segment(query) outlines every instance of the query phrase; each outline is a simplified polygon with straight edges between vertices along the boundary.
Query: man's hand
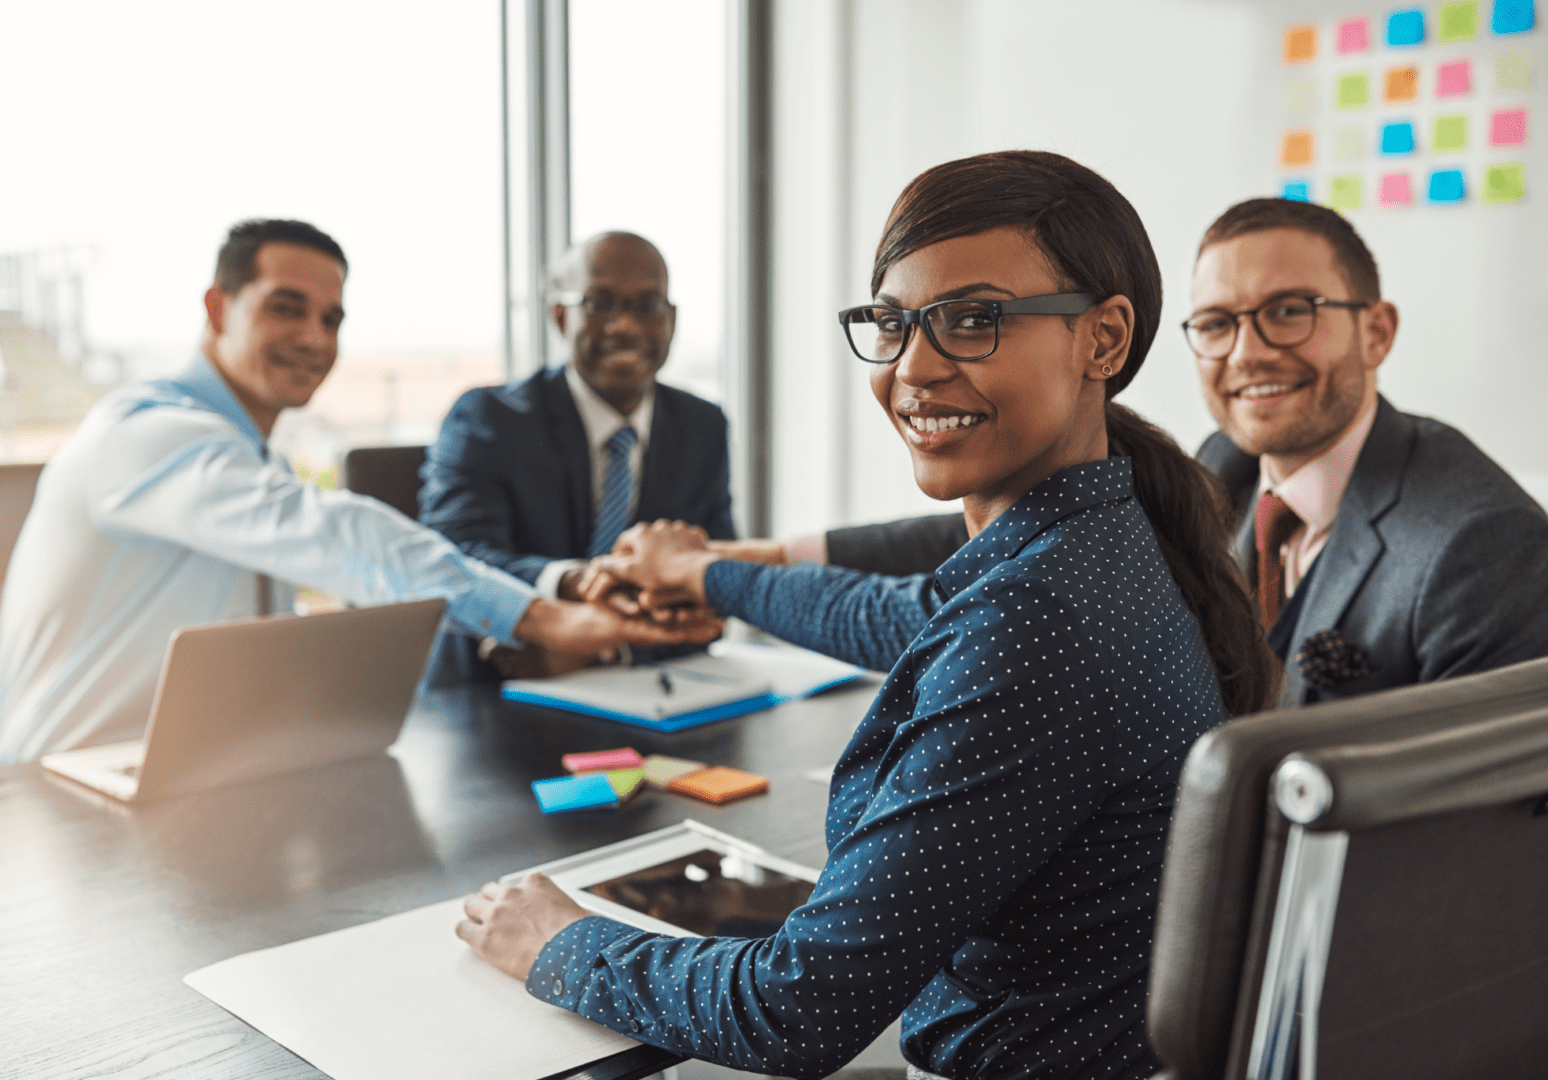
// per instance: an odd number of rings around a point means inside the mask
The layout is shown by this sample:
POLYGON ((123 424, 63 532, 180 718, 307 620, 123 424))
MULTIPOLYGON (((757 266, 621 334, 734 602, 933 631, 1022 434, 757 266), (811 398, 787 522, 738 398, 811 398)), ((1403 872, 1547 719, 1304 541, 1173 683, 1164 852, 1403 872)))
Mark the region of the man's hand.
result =
POLYGON ((465 901, 464 910, 467 917, 456 926, 456 933, 482 957, 501 971, 525 981, 533 964, 545 944, 566 927, 590 914, 567 895, 547 876, 532 871, 517 885, 508 887, 491 882, 465 901))
POLYGON ((784 542, 768 539, 747 539, 723 541, 712 540, 708 542, 708 548, 723 558, 738 561, 760 563, 770 565, 790 565, 790 554, 784 542))
POLYGON ((706 643, 715 639, 724 631, 720 620, 702 618, 664 623, 642 618, 628 618, 616 610, 598 605, 534 598, 513 630, 513 636, 559 652, 591 656, 613 652, 621 642, 639 646, 665 645, 689 642, 706 643))
POLYGON ((615 578, 640 588, 639 604, 648 611, 684 605, 707 608, 704 586, 705 569, 722 556, 710 549, 707 535, 703 529, 680 522, 658 521, 650 524, 637 524, 624 532, 615 545, 613 554, 593 561, 599 568, 615 578))

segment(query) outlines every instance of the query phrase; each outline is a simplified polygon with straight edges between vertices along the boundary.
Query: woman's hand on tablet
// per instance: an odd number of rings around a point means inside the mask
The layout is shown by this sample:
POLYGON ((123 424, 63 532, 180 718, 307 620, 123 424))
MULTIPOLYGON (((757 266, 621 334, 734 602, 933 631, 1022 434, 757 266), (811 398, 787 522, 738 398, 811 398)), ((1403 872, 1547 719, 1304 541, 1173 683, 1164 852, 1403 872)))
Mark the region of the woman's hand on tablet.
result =
POLYGON ((479 893, 469 896, 464 904, 466 918, 457 925, 456 933, 484 959, 500 970, 524 981, 542 948, 563 929, 590 914, 542 873, 527 873, 517 885, 486 884, 479 893))

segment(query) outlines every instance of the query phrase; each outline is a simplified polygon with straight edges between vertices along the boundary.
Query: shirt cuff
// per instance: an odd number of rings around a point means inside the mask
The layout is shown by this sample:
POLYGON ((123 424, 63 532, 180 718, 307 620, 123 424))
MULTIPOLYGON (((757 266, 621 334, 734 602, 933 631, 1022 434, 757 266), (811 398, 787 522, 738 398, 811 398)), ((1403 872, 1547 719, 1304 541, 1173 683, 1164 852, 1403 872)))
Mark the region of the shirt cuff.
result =
POLYGON ((528 973, 526 988, 529 994, 552 1005, 580 1014, 585 1005, 585 1016, 627 1034, 644 1035, 652 1024, 651 1017, 630 1015, 613 1005, 614 997, 605 991, 588 995, 591 984, 588 975, 605 948, 625 938, 646 935, 647 931, 601 916, 589 916, 567 926, 545 944, 528 973))
POLYGON ((559 599, 558 592, 563 576, 571 570, 587 565, 587 559, 555 559, 548 562, 539 573, 534 585, 535 592, 540 597, 551 600, 559 599))
POLYGON ((785 562, 791 564, 802 562, 811 562, 826 565, 828 562, 827 535, 819 533, 789 539, 784 542, 785 562))
POLYGON ((476 637, 491 636, 508 645, 519 644, 512 632, 537 594, 530 585, 504 572, 469 559, 465 564, 474 577, 471 589, 448 606, 448 616, 465 630, 476 637))

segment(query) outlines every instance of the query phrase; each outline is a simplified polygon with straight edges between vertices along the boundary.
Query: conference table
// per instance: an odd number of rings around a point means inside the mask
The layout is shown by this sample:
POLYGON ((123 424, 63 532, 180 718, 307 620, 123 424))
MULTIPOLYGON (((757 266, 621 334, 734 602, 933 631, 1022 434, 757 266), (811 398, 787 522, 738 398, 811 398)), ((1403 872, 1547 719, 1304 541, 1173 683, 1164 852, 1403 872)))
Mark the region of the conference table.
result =
MULTIPOLYGON (((0 1078, 316 1078, 323 1074, 183 984, 183 975, 210 963, 465 895, 507 873, 693 818, 808 866, 822 866, 826 785, 805 775, 834 763, 875 693, 879 681, 869 675, 861 683, 747 716, 669 734, 502 701, 494 686, 455 687, 422 693, 391 753, 159 803, 128 807, 45 772, 37 763, 0 768, 0 1078), (615 810, 543 816, 529 784, 562 773, 561 754, 621 746, 746 769, 768 777, 769 793, 719 807, 649 790, 615 810)), ((676 1060, 646 1048, 605 1060, 586 1070, 594 1080, 622 1080, 676 1060)))

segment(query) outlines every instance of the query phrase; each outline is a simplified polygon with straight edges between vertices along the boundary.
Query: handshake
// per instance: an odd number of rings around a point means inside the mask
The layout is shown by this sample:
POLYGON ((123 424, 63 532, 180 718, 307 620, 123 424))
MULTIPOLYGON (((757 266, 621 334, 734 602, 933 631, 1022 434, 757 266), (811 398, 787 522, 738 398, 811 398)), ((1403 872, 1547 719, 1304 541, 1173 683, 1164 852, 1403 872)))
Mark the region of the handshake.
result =
MULTIPOLYGON (((707 604, 704 589, 705 569, 724 555, 713 548, 703 529, 680 522, 661 521, 635 525, 620 536, 611 553, 565 573, 556 600, 535 599, 514 630, 514 636, 537 647, 515 648, 493 644, 479 650, 506 678, 537 677, 564 674, 616 656, 620 645, 649 646, 708 643, 721 635, 724 623, 707 604)), ((725 545, 722 549, 739 550, 741 545, 725 545)))

